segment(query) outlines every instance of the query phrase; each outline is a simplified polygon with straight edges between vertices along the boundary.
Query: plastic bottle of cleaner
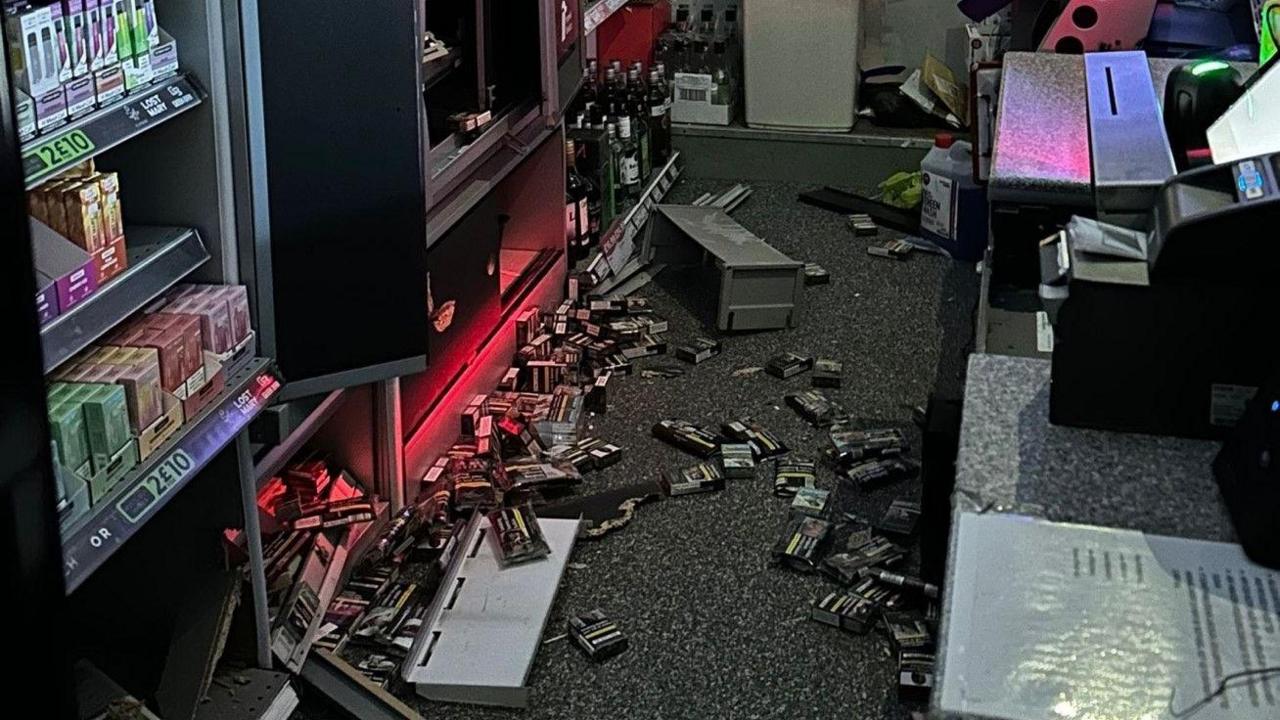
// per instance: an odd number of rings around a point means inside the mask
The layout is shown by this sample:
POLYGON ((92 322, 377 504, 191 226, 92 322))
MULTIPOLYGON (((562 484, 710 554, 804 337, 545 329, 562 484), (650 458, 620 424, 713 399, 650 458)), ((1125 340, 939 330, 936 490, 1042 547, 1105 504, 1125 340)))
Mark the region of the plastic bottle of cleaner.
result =
POLYGON ((973 261, 982 260, 987 245, 988 231, 988 212, 985 188, 974 181, 972 175, 972 151, 969 142, 957 141, 950 133, 938 133, 935 138, 935 143, 921 163, 922 183, 921 233, 923 237, 949 252, 954 259, 973 261))

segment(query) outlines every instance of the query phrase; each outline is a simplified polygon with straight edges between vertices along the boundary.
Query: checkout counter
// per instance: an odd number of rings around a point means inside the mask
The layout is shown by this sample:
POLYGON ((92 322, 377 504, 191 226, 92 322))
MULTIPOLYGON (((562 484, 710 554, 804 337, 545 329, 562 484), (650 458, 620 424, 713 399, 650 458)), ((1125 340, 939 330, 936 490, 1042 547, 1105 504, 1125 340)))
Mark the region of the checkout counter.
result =
MULTIPOLYGON (((1139 434, 1130 416, 1111 429, 1112 417, 1060 424, 1052 422, 1054 394, 1062 415, 1064 387, 1087 400, 1090 408, 1106 406, 1107 385, 1081 381, 1107 371, 1104 362, 1074 375, 1060 367, 1065 357, 1060 341, 1052 360, 980 354, 971 355, 966 382, 932 708, 938 718, 1196 720, 1258 720, 1280 718, 1280 658, 1280 573, 1249 562, 1240 548, 1212 470, 1221 445, 1198 427, 1173 435, 1139 434), (1219 680, 1241 673, 1225 689, 1219 692, 1219 680)), ((1041 298, 1055 300, 1054 277, 1038 277, 1044 240, 1074 214, 1103 218, 1149 233, 1136 210, 1158 204, 1168 189, 1148 181, 1163 172, 1121 146, 1099 141, 1086 99, 1087 57, 1012 53, 1006 59, 990 184, 996 275, 1006 282, 1039 282, 1041 298)), ((1177 61, 1144 61, 1153 88, 1161 89, 1177 61)), ((1056 287, 1079 302, 1089 278, 1072 277, 1056 287)), ((1152 242, 1150 288, 1156 286, 1161 237, 1152 242)), ((1107 83, 1118 78, 1135 89, 1130 68, 1104 71, 1107 83)), ((1066 258, 1064 269, 1079 270, 1066 246, 1047 255, 1066 258)), ((1130 364, 1153 368, 1160 359, 1139 358, 1130 364)), ((1138 136, 1151 129, 1134 124, 1138 136)))

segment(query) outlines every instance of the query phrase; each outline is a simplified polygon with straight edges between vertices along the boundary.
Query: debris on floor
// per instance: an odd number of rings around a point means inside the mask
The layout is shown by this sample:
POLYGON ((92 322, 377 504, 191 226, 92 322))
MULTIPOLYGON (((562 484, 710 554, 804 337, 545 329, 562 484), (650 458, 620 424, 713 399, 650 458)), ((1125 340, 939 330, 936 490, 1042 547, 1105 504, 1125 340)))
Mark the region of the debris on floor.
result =
POLYGON ((900 260, 906 260, 911 253, 916 249, 915 246, 901 239, 897 239, 878 243, 867 246, 867 254, 876 257, 900 260))
POLYGON ((570 618, 568 622, 569 635, 592 662, 601 662, 620 654, 628 648, 628 640, 615 621, 609 620, 602 610, 596 609, 587 613, 570 618))
POLYGON ((848 225, 850 230, 858 237, 874 237, 878 235, 879 231, 878 227, 872 219, 870 215, 863 213, 856 213, 849 216, 848 225))
POLYGON ((813 365, 813 358, 795 353, 787 352, 772 358, 766 363, 765 371, 776 378, 784 380, 811 369, 813 365))
POLYGON ((805 278, 805 285, 809 286, 830 284, 831 278, 830 273, 820 265, 812 262, 807 262, 804 266, 803 270, 805 278))

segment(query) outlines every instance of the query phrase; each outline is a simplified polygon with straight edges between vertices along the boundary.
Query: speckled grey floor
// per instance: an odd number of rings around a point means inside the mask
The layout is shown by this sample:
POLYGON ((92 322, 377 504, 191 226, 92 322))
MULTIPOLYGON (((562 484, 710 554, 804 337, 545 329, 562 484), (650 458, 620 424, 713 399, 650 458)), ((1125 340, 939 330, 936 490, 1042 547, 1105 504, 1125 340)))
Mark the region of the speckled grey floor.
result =
MULTIPOLYGON (((568 613, 599 607, 621 622, 632 643, 627 653, 595 666, 566 640, 542 647, 530 673, 531 707, 525 712, 437 704, 423 708, 425 717, 470 720, 493 718, 655 718, 898 719, 910 714, 896 699, 894 670, 887 641, 877 635, 854 637, 804 619, 810 601, 831 586, 823 580, 770 566, 769 551, 786 516, 785 501, 774 497, 763 467, 754 481, 735 481, 722 493, 670 499, 642 507, 631 525, 604 539, 578 544, 554 608, 547 635, 559 634, 568 613)), ((833 393, 866 425, 902 427, 919 443, 909 407, 923 404, 936 383, 953 391, 958 388, 971 335, 977 278, 971 267, 920 252, 904 263, 869 257, 838 215, 795 202, 800 185, 756 183, 754 196, 734 214, 740 223, 795 258, 820 263, 832 273, 832 284, 808 288, 800 328, 724 337, 724 354, 693 369, 669 357, 644 360, 640 367, 675 363, 689 371, 677 379, 624 378, 610 387, 610 412, 593 420, 594 433, 626 448, 623 463, 589 477, 582 492, 620 486, 656 476, 660 468, 692 463, 692 458, 650 437, 651 424, 662 417, 680 417, 710 424, 750 415, 775 431, 797 452, 816 457, 825 449, 825 436, 799 419, 781 400, 786 390, 809 387, 808 374, 783 382, 763 374, 738 380, 731 371, 763 364, 772 355, 789 349, 843 360, 845 389, 833 393)), ((692 277, 669 271, 642 292, 671 323, 672 345, 698 334, 714 334, 711 300, 692 277)), ((919 494, 917 481, 841 499, 846 508, 877 518, 896 496, 919 494)), ((682 182, 674 193, 674 203, 728 187, 725 183, 682 182)), ((305 717, 318 720, 330 714, 308 703, 305 717)), ((823 467, 819 486, 835 489, 832 472, 823 467)))

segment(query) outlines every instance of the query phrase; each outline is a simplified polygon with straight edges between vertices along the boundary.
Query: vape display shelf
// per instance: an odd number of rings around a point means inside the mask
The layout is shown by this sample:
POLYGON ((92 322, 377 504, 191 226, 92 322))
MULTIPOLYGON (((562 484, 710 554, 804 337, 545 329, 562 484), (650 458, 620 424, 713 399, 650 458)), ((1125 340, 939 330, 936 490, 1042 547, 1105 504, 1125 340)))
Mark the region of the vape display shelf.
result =
POLYGON ((528 702, 527 678, 549 617, 554 600, 577 536, 580 520, 544 519, 538 521, 552 552, 546 560, 504 567, 495 550, 496 543, 486 540, 491 526, 479 514, 474 515, 459 539, 458 549, 439 586, 453 591, 436 593, 402 669, 403 680, 415 686, 419 695, 431 700, 527 708, 528 702))
POLYGON ((454 70, 459 67, 462 61, 462 49, 452 45, 445 55, 428 60, 423 63, 422 77, 423 91, 427 91, 454 70))
POLYGON ((73 592, 146 522, 165 505, 248 425, 280 390, 280 382, 274 373, 271 361, 253 357, 238 370, 228 370, 225 388, 214 401, 182 427, 177 434, 131 471, 86 515, 63 533, 64 574, 67 592, 73 592))
POLYGON ((156 83, 141 92, 135 92, 117 103, 100 109, 52 132, 35 138, 21 147, 21 158, 26 189, 31 189, 76 164, 81 163, 117 146, 160 124, 164 123, 198 105, 204 100, 205 94, 188 74, 181 74, 156 83))
POLYGON ((599 0, 583 11, 583 34, 586 35, 591 33, 614 13, 626 5, 627 0, 599 0))
POLYGON ((654 207, 662 201, 680 176, 682 169, 677 163, 682 154, 677 150, 662 168, 655 168, 636 203, 623 215, 615 219, 607 230, 601 234, 600 248, 610 275, 603 279, 596 292, 608 293, 637 272, 648 262, 648 258, 636 254, 636 245, 654 207))
POLYGON ((279 444, 266 453, 254 467, 255 485, 259 490, 288 463, 343 405, 348 397, 346 389, 338 389, 330 392, 310 414, 279 444))
POLYGON ((126 228, 128 268, 87 299, 41 328, 45 373, 49 372, 86 347, 167 290, 206 261, 210 257, 195 229, 170 227, 132 226, 126 228))

